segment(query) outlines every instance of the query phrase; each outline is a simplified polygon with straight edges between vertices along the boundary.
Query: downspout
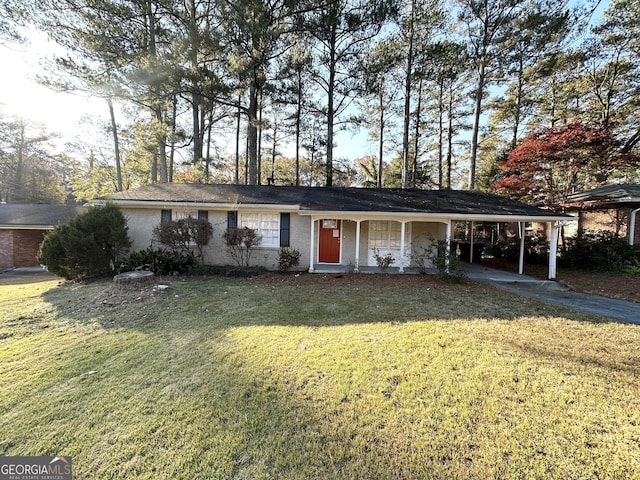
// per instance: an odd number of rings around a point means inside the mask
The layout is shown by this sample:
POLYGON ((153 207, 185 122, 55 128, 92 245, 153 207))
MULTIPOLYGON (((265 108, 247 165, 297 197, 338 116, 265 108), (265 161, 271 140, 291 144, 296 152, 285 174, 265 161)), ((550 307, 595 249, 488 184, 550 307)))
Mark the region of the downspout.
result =
POLYGON ((637 214, 640 210, 640 208, 637 208, 630 213, 629 234, 629 242, 628 240, 629 245, 633 246, 634 244, 635 236, 636 220, 637 214))

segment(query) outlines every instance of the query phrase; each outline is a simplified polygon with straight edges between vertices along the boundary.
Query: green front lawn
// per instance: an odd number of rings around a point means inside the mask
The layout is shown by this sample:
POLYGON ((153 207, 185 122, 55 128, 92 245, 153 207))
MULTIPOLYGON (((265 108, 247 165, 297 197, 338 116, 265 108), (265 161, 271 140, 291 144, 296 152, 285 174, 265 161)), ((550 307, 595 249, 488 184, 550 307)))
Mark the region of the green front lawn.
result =
POLYGON ((610 323, 477 285, 446 285, 424 276, 361 276, 273 275, 244 280, 172 281, 167 291, 118 291, 108 281, 84 285, 62 284, 48 276, 28 285, 0 281, 0 455, 72 455, 75 478, 222 479, 409 479, 640 478, 640 327, 610 323))

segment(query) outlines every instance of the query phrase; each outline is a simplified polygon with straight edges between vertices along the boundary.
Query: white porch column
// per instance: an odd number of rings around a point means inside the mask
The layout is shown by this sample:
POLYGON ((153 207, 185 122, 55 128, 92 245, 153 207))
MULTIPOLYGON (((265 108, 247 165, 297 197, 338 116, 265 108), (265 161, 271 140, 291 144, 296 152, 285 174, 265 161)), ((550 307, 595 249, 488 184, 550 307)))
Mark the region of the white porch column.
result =
POLYGON ((361 220, 357 220, 356 223, 356 236, 355 255, 355 259, 354 272, 359 272, 359 266, 360 244, 361 224, 361 220))
POLYGON ((628 241, 629 245, 633 246, 634 245, 636 224, 636 220, 638 212, 640 212, 640 208, 636 209, 634 209, 630 214, 629 227, 629 231, 628 233, 629 237, 628 241))
POLYGON ((518 272, 521 276, 524 272, 524 261, 525 239, 525 222, 519 222, 518 224, 519 226, 520 240, 519 261, 518 272))
POLYGON ((475 222, 473 221, 471 222, 470 239, 470 264, 474 263, 473 262, 474 246, 474 232, 475 222))
POLYGON ((404 264, 403 264, 405 252, 405 221, 401 221, 401 235, 400 256, 400 260, 399 273, 404 273, 404 264))
POLYGON ((447 273, 449 273, 451 249, 452 224, 452 220, 448 220, 446 228, 446 241, 445 264, 445 268, 447 273))
POLYGON ((550 247, 549 255, 548 276, 548 280, 552 280, 556 279, 557 263, 558 235, 559 235, 559 226, 557 222, 553 222, 551 230, 550 247))
POLYGON ((309 256, 309 261, 310 265, 309 269, 309 273, 314 273, 314 255, 315 233, 315 219, 311 217, 310 237, 309 256))

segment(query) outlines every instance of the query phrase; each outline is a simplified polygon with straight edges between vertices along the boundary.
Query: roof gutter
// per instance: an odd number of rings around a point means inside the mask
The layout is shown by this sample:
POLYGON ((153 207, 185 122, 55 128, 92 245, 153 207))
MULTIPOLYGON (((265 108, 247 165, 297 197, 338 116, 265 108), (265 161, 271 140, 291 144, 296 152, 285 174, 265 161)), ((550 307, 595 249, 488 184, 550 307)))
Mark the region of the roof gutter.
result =
POLYGON ((55 227, 55 225, 26 225, 16 224, 14 225, 1 225, 0 230, 53 230, 55 227))
POLYGON ((578 218, 563 214, 554 215, 498 214, 466 214, 415 212, 348 211, 330 210, 303 210, 300 205, 285 204, 221 203, 182 201, 138 200, 113 200, 95 199, 89 202, 92 205, 102 205, 110 202, 124 207, 146 209, 164 209, 173 207, 178 208, 202 209, 227 211, 232 210, 268 210, 278 212, 288 212, 297 213, 302 216, 307 216, 342 219, 391 219, 404 218, 408 220, 417 219, 423 220, 428 219, 438 222, 446 223, 451 220, 456 221, 518 222, 524 221, 537 222, 574 221, 578 218))
POLYGON ((263 209, 284 212, 296 212, 300 210, 300 205, 290 205, 239 203, 240 202, 230 203, 218 203, 204 202, 182 201, 163 201, 157 200, 153 201, 143 200, 112 200, 94 199, 89 202, 90 205, 103 205, 107 203, 113 203, 119 206, 133 208, 147 209, 168 208, 174 207, 179 208, 218 210, 236 210, 240 209, 247 210, 263 209))
POLYGON ((497 222, 517 222, 524 221, 531 222, 578 221, 577 217, 570 216, 565 214, 544 216, 519 214, 520 215, 506 214, 463 214, 441 213, 417 212, 383 212, 343 211, 315 211, 301 210, 297 214, 318 217, 345 219, 360 218, 364 219, 385 218, 389 219, 392 218, 396 219, 399 217, 409 220, 414 219, 423 219, 427 218, 436 221, 445 223, 451 220, 456 221, 474 221, 497 222))

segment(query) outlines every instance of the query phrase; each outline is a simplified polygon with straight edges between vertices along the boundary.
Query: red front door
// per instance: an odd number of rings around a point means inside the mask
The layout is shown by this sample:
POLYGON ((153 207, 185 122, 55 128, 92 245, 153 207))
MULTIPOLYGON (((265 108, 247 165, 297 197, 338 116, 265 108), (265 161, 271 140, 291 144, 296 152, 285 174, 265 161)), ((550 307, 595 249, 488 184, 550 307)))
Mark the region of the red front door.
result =
POLYGON ((319 254, 318 258, 320 263, 340 263, 340 257, 341 225, 341 220, 328 220, 320 220, 319 247, 319 254))

